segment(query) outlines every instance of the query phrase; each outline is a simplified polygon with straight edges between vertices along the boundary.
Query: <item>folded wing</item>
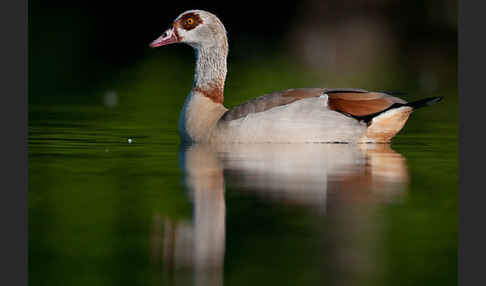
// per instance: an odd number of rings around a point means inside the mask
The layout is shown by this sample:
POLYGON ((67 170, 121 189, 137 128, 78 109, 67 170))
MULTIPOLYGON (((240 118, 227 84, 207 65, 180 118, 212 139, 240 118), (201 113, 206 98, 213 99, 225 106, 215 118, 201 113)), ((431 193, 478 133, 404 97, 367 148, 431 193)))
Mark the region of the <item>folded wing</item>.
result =
POLYGON ((395 103, 406 103, 406 101, 382 92, 371 92, 361 89, 341 88, 337 89, 315 88, 300 88, 296 89, 291 89, 275 92, 261 96, 234 107, 226 112, 220 120, 229 121, 247 116, 248 114, 262 112, 278 106, 286 105, 302 99, 323 96, 327 96, 329 109, 335 111, 348 115, 359 116, 364 116, 374 114, 384 110, 388 108, 395 103))

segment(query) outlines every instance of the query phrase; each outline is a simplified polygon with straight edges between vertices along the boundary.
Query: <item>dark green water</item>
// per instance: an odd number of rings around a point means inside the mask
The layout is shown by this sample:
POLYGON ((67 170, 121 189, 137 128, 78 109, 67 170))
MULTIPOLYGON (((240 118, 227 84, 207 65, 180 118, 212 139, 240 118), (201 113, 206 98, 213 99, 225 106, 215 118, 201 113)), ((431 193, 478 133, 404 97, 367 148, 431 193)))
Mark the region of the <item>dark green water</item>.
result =
MULTIPOLYGON (((139 64, 104 87, 88 87, 73 94, 60 94, 32 97, 29 108, 29 285, 455 285, 457 280, 457 88, 454 82, 438 87, 445 100, 432 107, 417 111, 391 145, 369 146, 331 145, 327 144, 236 146, 216 150, 203 146, 180 146, 176 129, 178 114, 191 83, 191 64, 181 62, 179 71, 168 73, 156 60, 139 64)), ((316 78, 283 73, 276 62, 267 70, 251 64, 235 66, 227 84, 226 101, 230 106, 269 91, 293 87, 316 86, 316 78), (254 68, 259 76, 251 75, 254 68)), ((424 92, 406 97, 411 100, 431 95, 424 92)), ((345 86, 339 81, 333 81, 328 87, 345 86)))

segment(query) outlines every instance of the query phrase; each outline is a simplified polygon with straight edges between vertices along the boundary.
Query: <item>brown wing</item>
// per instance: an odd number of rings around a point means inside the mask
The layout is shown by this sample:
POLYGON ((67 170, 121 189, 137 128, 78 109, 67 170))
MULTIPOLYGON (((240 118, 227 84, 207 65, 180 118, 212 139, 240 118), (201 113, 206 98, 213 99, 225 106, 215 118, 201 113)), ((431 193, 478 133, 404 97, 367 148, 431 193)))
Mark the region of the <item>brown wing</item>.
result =
POLYGON ((403 100, 382 93, 374 92, 370 92, 360 89, 341 89, 309 88, 298 88, 279 91, 261 96, 234 107, 226 112, 220 120, 229 121, 244 117, 252 113, 262 112, 269 109, 291 103, 305 98, 318 97, 324 94, 328 94, 328 107, 332 110, 357 116, 372 114, 387 108, 395 102, 405 103, 403 100))
POLYGON ((384 93, 376 92, 357 93, 351 92, 341 93, 340 91, 335 93, 328 93, 328 103, 329 109, 344 113, 350 114, 356 116, 363 116, 373 114, 381 111, 389 107, 395 103, 406 103, 406 102, 398 98, 388 95, 384 93))

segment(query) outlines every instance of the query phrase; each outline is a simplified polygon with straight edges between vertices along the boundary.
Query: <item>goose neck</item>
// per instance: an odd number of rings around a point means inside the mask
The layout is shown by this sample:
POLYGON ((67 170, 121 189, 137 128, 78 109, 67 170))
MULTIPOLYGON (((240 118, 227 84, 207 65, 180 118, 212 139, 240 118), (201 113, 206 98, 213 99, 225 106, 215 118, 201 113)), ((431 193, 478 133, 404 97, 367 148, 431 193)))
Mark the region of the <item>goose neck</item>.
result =
POLYGON ((227 45, 215 45, 210 47, 201 46, 196 49, 196 65, 193 89, 201 93, 213 101, 213 102, 222 104, 224 99, 223 93, 224 91, 224 84, 227 72, 227 45))

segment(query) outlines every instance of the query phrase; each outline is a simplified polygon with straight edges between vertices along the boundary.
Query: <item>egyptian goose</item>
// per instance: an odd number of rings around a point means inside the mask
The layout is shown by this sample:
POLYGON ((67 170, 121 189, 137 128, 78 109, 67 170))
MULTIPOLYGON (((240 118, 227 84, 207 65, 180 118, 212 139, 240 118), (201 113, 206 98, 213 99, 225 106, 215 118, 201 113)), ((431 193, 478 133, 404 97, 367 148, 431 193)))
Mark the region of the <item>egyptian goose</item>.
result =
POLYGON ((413 110, 440 101, 443 97, 432 97, 409 103, 386 92, 371 92, 361 89, 298 88, 275 92, 258 97, 228 110, 223 105, 223 95, 227 66, 228 41, 225 28, 222 23, 214 14, 200 10, 190 10, 179 15, 165 33, 150 44, 151 48, 176 43, 186 43, 196 50, 196 64, 193 87, 186 100, 179 119, 179 132, 183 141, 217 143, 234 142, 279 142, 283 143, 300 142, 353 142, 358 143, 389 142, 393 136, 401 130, 413 110))

